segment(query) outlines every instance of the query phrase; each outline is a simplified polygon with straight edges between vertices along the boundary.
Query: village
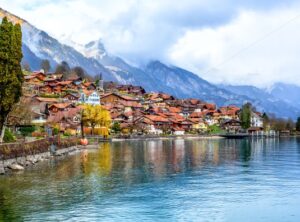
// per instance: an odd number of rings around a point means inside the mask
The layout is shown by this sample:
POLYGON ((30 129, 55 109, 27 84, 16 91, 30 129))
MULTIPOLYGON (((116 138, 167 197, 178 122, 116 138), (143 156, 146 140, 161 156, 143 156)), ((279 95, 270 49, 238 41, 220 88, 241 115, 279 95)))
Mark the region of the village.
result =
MULTIPOLYGON (((176 135, 218 133, 222 132, 231 133, 242 132, 242 126, 239 116, 241 108, 234 105, 222 107, 218 107, 214 104, 205 102, 198 99, 178 99, 165 93, 157 92, 146 92, 141 86, 125 85, 118 84, 111 82, 104 82, 101 76, 95 81, 91 81, 75 76, 65 79, 62 74, 45 74, 42 70, 37 72, 31 72, 25 76, 25 81, 23 85, 23 95, 22 99, 29 105, 31 114, 31 124, 37 126, 42 130, 44 126, 58 126, 58 131, 72 135, 79 135, 81 130, 81 112, 83 104, 100 105, 104 109, 109 111, 111 118, 111 128, 110 133, 122 135, 176 135)), ((262 113, 252 111, 251 116, 251 126, 247 129, 249 133, 264 131, 264 123, 262 113)), ((88 125, 84 127, 85 134, 91 134, 88 125)))

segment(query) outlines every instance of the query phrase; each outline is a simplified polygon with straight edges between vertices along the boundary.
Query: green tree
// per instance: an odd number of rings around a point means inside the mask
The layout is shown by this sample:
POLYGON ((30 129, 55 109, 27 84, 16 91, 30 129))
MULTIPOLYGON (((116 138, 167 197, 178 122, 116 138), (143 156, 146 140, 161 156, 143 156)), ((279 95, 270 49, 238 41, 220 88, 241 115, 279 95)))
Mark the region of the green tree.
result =
POLYGON ((28 72, 31 72, 31 68, 29 64, 30 63, 26 63, 22 64, 24 70, 28 72))
POLYGON ((116 133, 117 133, 121 132, 121 127, 119 122, 114 122, 112 126, 112 130, 116 133))
POLYGON ((251 125, 251 117, 252 105, 249 103, 247 103, 243 105, 240 113, 240 120, 242 124, 241 124, 243 129, 248 129, 251 125))
POLYGON ((66 79, 68 78, 71 73, 71 69, 69 65, 66 61, 62 61, 64 62, 61 62, 61 64, 57 65, 55 72, 57 74, 63 74, 63 78, 66 79))
POLYGON ((48 73, 50 71, 51 67, 49 60, 46 59, 41 61, 41 65, 40 66, 42 70, 43 68, 44 72, 44 73, 48 73))
POLYGON ((21 26, 18 24, 14 25, 10 22, 4 17, 0 26, 0 129, 1 135, 0 142, 2 142, 6 120, 8 115, 12 109, 13 105, 18 102, 22 93, 23 74, 22 72, 21 61, 23 56, 22 53, 22 37, 21 26))
POLYGON ((296 130, 299 131, 300 131, 300 117, 297 118, 296 126, 296 130))
POLYGON ((269 116, 265 113, 264 112, 262 116, 263 120, 263 126, 266 131, 270 126, 270 120, 269 116))

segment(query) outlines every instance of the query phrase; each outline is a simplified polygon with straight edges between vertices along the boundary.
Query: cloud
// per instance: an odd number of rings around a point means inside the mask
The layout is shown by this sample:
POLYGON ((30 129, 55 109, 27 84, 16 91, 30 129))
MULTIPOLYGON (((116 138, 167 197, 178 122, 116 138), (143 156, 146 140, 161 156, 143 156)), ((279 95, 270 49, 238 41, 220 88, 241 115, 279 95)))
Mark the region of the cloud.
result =
POLYGON ((152 59, 159 59, 165 62, 190 69, 208 80, 216 82, 243 83, 252 83, 258 85, 264 85, 281 80, 294 81, 298 68, 295 60, 298 56, 299 47, 297 41, 299 29, 296 22, 285 28, 283 32, 277 33, 221 66, 217 66, 253 41, 295 15, 300 8, 294 0, 283 1, 279 0, 245 0, 241 1, 233 0, 194 0, 180 1, 166 0, 162 1, 158 0, 59 0, 3 0, 0 6, 24 18, 34 25, 62 41, 84 43, 101 38, 109 52, 122 57, 134 63, 144 63, 152 59), (285 79, 279 76, 284 73, 285 79))
POLYGON ((200 76, 212 82, 238 84, 252 84, 258 86, 266 86, 278 81, 300 84, 300 77, 298 73, 300 66, 298 59, 300 55, 300 44, 299 40, 300 36, 300 18, 299 7, 294 8, 276 9, 268 12, 242 11, 236 19, 226 25, 215 28, 206 28, 198 30, 189 31, 174 44, 169 50, 170 60, 173 63, 184 67, 200 74, 200 76))

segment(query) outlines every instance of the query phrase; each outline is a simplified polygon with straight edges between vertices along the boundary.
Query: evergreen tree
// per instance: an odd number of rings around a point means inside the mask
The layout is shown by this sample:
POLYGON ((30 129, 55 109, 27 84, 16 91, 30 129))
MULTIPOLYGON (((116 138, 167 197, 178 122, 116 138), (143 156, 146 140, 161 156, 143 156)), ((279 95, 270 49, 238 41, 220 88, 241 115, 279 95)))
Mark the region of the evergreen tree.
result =
POLYGON ((296 130, 299 131, 300 131, 300 117, 297 118, 296 126, 296 130))
POLYGON ((240 112, 240 120, 242 124, 242 128, 244 129, 248 129, 251 125, 251 117, 252 105, 249 103, 247 103, 243 105, 242 108, 240 112))
POLYGON ((269 127, 270 125, 270 120, 269 116, 265 113, 264 112, 262 116, 263 120, 263 126, 266 131, 269 127))
POLYGON ((69 64, 65 61, 61 62, 61 64, 57 65, 55 72, 57 74, 63 74, 63 79, 68 79, 69 75, 70 75, 71 71, 69 64))
POLYGON ((43 68, 44 72, 44 73, 48 73, 50 71, 51 67, 49 60, 46 59, 41 61, 41 65, 40 66, 42 70, 43 68))
POLYGON ((9 113, 12 109, 13 105, 18 102, 22 92, 23 73, 22 72, 21 61, 23 56, 22 53, 22 37, 21 26, 18 24, 14 25, 10 22, 4 17, 0 26, 0 130, 1 134, 0 141, 2 141, 4 128, 7 117, 9 113))

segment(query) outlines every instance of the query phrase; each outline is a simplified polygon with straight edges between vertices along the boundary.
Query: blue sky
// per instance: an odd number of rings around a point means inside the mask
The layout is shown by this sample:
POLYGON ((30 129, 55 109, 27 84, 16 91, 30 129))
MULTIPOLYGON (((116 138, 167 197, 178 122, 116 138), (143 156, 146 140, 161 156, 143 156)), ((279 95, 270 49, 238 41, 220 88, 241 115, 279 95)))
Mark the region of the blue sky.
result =
POLYGON ((112 0, 108 1, 90 0, 2 0, 0 6, 9 11, 22 17, 37 27, 46 31, 51 35, 68 44, 78 43, 82 44, 101 38, 110 53, 121 56, 134 64, 143 64, 152 59, 159 59, 167 63, 183 67, 195 72, 207 80, 218 83, 249 84, 260 86, 270 86, 273 82, 281 81, 300 84, 298 59, 300 55, 300 17, 300 2, 289 0, 282 1, 276 0, 246 0, 242 1, 232 0, 187 0, 183 1, 165 0, 112 0), (259 38, 264 40, 258 42, 259 38))

